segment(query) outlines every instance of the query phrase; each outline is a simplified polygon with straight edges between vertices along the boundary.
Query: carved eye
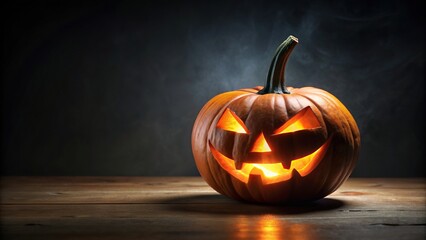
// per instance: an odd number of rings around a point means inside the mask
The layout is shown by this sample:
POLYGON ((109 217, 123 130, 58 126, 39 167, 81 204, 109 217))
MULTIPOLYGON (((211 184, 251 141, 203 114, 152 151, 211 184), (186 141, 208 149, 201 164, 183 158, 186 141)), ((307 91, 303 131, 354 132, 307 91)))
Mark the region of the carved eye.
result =
POLYGON ((241 119, 232 111, 228 108, 227 108, 219 120, 216 127, 220 128, 224 130, 233 132, 240 133, 248 134, 249 132, 247 128, 241 119))
POLYGON ((309 106, 300 111, 294 116, 280 127, 276 130, 274 131, 274 135, 276 135, 304 130, 319 128, 321 127, 321 124, 312 110, 309 106))

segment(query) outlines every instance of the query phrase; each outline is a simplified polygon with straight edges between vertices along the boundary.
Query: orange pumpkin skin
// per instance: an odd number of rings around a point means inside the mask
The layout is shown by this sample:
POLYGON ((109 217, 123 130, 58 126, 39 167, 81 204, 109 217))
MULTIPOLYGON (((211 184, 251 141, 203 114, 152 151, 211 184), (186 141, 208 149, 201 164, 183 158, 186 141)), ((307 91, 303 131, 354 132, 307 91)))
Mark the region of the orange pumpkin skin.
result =
POLYGON ((201 110, 193 126, 192 139, 192 148, 195 161, 200 174, 211 187, 220 193, 234 199, 251 202, 268 203, 278 203, 308 201, 320 199, 335 191, 350 175, 358 158, 360 143, 360 134, 354 118, 342 103, 336 97, 325 91, 314 87, 293 88, 284 86, 284 67, 290 53, 297 41, 292 35, 278 49, 271 68, 279 72, 270 71, 266 88, 259 87, 244 89, 223 93, 214 97, 201 110), (233 114, 247 130, 246 132, 234 132, 221 129, 219 123, 227 111, 233 114), (263 150, 254 150, 260 135, 268 147, 263 150), (279 129, 291 122, 301 121, 300 125, 294 124, 283 132, 279 129), (281 171, 275 172, 263 166, 277 166, 281 171), (273 79, 273 76, 278 76, 279 80, 273 79))

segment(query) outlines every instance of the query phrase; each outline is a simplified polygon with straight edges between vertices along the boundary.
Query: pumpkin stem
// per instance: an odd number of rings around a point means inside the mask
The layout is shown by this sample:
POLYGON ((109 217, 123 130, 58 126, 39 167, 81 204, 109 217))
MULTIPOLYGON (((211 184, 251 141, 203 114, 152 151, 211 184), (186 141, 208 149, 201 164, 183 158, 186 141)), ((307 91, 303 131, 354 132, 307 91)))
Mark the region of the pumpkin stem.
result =
POLYGON ((274 93, 283 94, 283 93, 287 94, 291 93, 287 89, 285 85, 285 80, 284 76, 285 68, 287 61, 293 49, 296 45, 298 43, 298 39, 294 36, 290 35, 277 49, 274 57, 270 66, 265 87, 257 93, 262 94, 274 93))

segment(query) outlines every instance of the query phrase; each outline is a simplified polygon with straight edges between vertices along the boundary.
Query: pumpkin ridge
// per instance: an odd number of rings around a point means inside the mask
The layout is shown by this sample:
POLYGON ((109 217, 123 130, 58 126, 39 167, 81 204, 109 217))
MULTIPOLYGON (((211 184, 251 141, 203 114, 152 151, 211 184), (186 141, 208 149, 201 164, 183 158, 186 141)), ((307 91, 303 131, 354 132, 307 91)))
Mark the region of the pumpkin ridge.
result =
MULTIPOLYGON (((215 128, 218 120, 225 110, 234 102, 246 96, 252 95, 254 93, 245 92, 244 94, 240 95, 238 95, 227 102, 222 106, 219 109, 215 114, 215 116, 212 120, 209 127, 209 134, 207 134, 207 137, 209 136, 211 131, 214 131, 215 128)), ((225 184, 221 181, 216 180, 215 174, 211 173, 211 169, 213 164, 215 167, 219 167, 215 159, 210 160, 214 163, 209 162, 208 160, 209 169, 212 176, 217 185, 221 185, 225 184)), ((223 188, 227 189, 237 195, 239 195, 235 190, 233 187, 232 190, 230 190, 226 186, 221 188, 223 189, 223 188)), ((210 156, 209 151, 205 151, 208 157, 210 156)), ((207 138, 206 141, 207 142, 206 147, 207 149, 209 139, 207 138)), ((221 171, 226 171, 220 168, 221 171)), ((208 158, 206 159, 210 159, 212 158, 208 158)), ((232 141, 235 142, 235 141, 236 140, 232 141)))
MULTIPOLYGON (((352 135, 351 144, 355 151, 352 151, 352 158, 356 160, 348 162, 351 164, 346 173, 346 178, 348 178, 354 168, 358 158, 359 152, 360 139, 359 134, 359 130, 357 126, 353 124, 354 120, 349 111, 343 104, 340 100, 337 99, 334 95, 330 94, 326 97, 331 101, 339 104, 339 108, 341 111, 344 118, 347 122, 352 135)), ((336 190, 338 187, 337 185, 336 190)))
MULTIPOLYGON (((288 115, 286 109, 285 101, 285 96, 287 96, 288 95, 281 94, 280 95, 276 95, 275 94, 276 98, 274 102, 275 106, 274 107, 275 110, 284 116, 285 121, 288 121, 288 115)), ((280 127, 282 123, 277 124, 279 125, 273 125, 274 129, 276 129, 280 127)), ((275 117, 277 115, 275 111, 274 113, 275 117)))
MULTIPOLYGON (((345 134, 343 135, 348 136, 347 132, 350 132, 351 138, 347 138, 351 146, 355 147, 355 142, 350 124, 346 116, 345 112, 342 111, 339 105, 344 105, 338 101, 338 105, 336 107, 336 101, 332 101, 335 99, 330 99, 327 92, 323 91, 323 92, 319 91, 316 93, 308 93, 310 94, 319 96, 323 98, 324 100, 328 102, 328 104, 334 105, 335 109, 334 115, 338 117, 339 121, 336 122, 343 122, 347 124, 341 125, 340 129, 344 129, 345 134)), ((344 158, 347 159, 346 163, 341 165, 347 165, 347 163, 355 162, 355 163, 349 165, 349 166, 346 171, 340 172, 339 176, 333 179, 337 180, 330 187, 330 191, 334 191, 335 190, 341 185, 343 181, 345 181, 352 171, 355 165, 356 161, 353 161, 354 157, 354 152, 350 153, 347 149, 345 152, 346 154, 350 154, 350 158, 344 158), (339 179, 343 179, 339 181, 338 182, 339 179)), ((356 150, 358 149, 353 149, 356 150)))
MULTIPOLYGON (((231 91, 233 92, 229 92, 218 95, 209 101, 200 111, 199 115, 196 120, 194 124, 193 132, 191 141, 193 141, 198 137, 194 135, 196 127, 203 121, 200 119, 204 119, 210 112, 214 112, 214 114, 218 114, 217 113, 216 111, 220 111, 222 108, 214 105, 212 100, 216 100, 228 97, 228 95, 234 94, 236 95, 231 97, 235 98, 242 97, 242 96, 250 94, 248 93, 244 93, 244 95, 239 95, 238 91, 231 91)), ((207 167, 203 168, 204 169, 208 172, 208 176, 203 176, 203 178, 207 177, 211 179, 214 183, 214 189, 218 191, 219 192, 224 192, 216 189, 223 189, 219 187, 221 182, 217 180, 217 178, 212 170, 212 163, 210 163, 209 157, 209 153, 206 151, 208 140, 210 134, 208 131, 205 135, 205 139, 201 139, 202 141, 206 141, 205 146, 202 150, 203 153, 204 151, 205 159, 204 157, 206 164, 207 162, 207 167)), ((209 119, 210 123, 206 124, 210 127, 207 128, 210 129, 213 121, 215 120, 214 116, 213 118, 209 119)), ((227 105, 227 102, 223 103, 227 105)), ((198 169, 198 165, 197 163, 197 167, 198 169)))
MULTIPOLYGON (((325 175, 323 183, 317 192, 319 193, 324 192, 324 187, 328 185, 326 184, 325 184, 329 178, 332 168, 328 167, 324 167, 319 169, 325 169, 324 173, 325 175)), ((316 106, 321 113, 326 112, 324 108, 320 105, 316 103, 316 101, 310 98, 305 95, 303 95, 298 92, 296 93, 292 93, 294 94, 301 97, 306 99, 308 101, 314 105, 316 106)), ((321 114, 322 123, 326 126, 326 130, 327 138, 329 138, 333 136, 328 136, 328 128, 327 123, 323 116, 323 114, 321 114)), ((322 164, 325 164, 332 165, 332 163, 331 161, 327 162, 325 158, 322 162, 322 164)), ((333 153, 332 149, 329 148, 327 154, 332 155, 333 153)), ((331 156, 328 158, 332 158, 331 156)))

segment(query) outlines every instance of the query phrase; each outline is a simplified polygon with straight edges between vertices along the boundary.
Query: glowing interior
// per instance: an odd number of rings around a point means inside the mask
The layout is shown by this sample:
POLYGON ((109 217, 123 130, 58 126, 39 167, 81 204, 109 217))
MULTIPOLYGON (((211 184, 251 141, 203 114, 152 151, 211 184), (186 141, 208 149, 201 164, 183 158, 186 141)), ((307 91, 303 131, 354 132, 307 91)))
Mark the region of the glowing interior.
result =
POLYGON ((306 107, 300 111, 294 116, 279 128, 273 132, 275 135, 298 131, 301 130, 318 128, 322 126, 321 125, 317 118, 315 114, 310 107, 306 107))
POLYGON ((258 137, 253 145, 252 152, 271 152, 271 149, 268 144, 265 138, 263 133, 261 133, 259 137, 258 137))
MULTIPOLYGON (((236 178, 243 182, 248 183, 250 175, 253 174, 257 175, 260 174, 262 178, 262 182, 265 184, 269 184, 289 180, 292 176, 292 172, 294 168, 303 177, 312 172, 324 156, 328 148, 331 138, 329 138, 324 144, 311 154, 301 158, 292 160, 289 170, 284 168, 281 163, 263 164, 264 163, 243 163, 241 170, 236 169, 234 160, 227 157, 214 148, 214 146, 209 142, 211 153, 223 169, 236 178)), ((261 159, 258 160, 261 162, 261 159)))
POLYGON ((245 134, 249 133, 249 132, 243 121, 232 111, 228 108, 227 108, 219 120, 217 124, 217 127, 223 129, 227 131, 230 131, 238 133, 245 133, 245 134))

